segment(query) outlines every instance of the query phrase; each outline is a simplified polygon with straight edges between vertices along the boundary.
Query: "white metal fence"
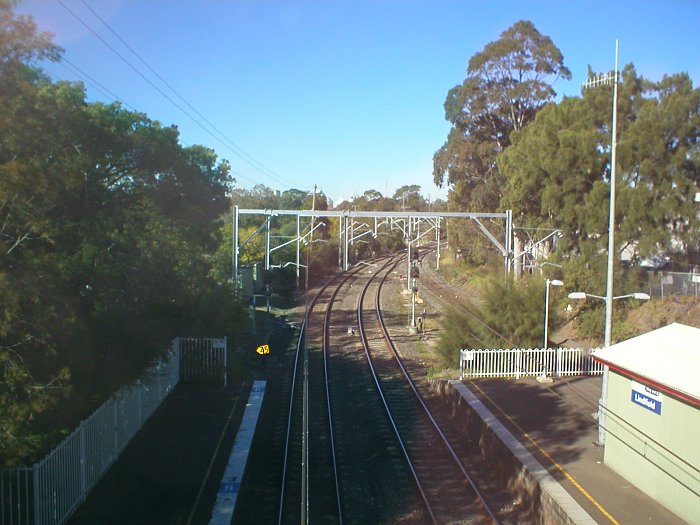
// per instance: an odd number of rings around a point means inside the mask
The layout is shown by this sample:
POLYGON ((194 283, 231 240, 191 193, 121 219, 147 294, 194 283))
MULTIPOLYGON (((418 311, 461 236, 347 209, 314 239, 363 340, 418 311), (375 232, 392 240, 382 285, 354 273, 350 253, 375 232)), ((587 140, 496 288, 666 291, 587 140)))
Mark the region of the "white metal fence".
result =
POLYGON ((544 376, 597 375, 603 373, 603 365, 595 361, 591 355, 591 350, 562 348, 551 349, 460 349, 460 378, 489 377, 503 377, 514 378, 544 376))
POLYGON ((194 337, 178 338, 180 353, 180 375, 182 380, 186 382, 204 382, 208 383, 221 381, 225 387, 227 383, 227 362, 226 339, 194 337))
POLYGON ((124 387, 101 406, 50 453, 31 467, 21 467, 16 469, 0 470, 0 525, 59 525, 65 522, 85 499, 90 491, 139 430, 181 379, 182 349, 198 364, 196 370, 192 366, 187 379, 197 380, 196 371, 225 384, 226 339, 200 338, 175 338, 167 357, 152 367, 134 384, 124 387), (197 360, 197 351, 207 355, 206 359, 197 360), (223 377, 220 363, 223 359, 224 366, 223 377), (215 373, 206 367, 208 362, 215 373))

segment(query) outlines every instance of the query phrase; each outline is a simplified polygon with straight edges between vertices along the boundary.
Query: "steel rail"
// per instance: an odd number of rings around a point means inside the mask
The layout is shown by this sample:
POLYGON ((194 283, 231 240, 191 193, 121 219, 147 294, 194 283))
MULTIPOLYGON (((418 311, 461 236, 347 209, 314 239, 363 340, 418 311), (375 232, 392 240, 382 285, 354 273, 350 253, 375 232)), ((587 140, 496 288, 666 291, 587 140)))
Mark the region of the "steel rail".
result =
POLYGON ((299 338, 296 349, 289 397, 290 401, 288 413, 285 443, 279 508, 278 517, 278 524, 282 525, 286 484, 291 436, 291 429, 293 420, 294 398, 295 400, 294 391, 297 384, 297 377, 298 367, 302 350, 306 348, 306 338, 308 323, 311 311, 322 294, 336 279, 340 278, 341 274, 336 274, 323 285, 313 297, 306 310, 303 323, 302 321, 299 338))
POLYGON ((498 519, 493 512, 473 480, 466 470, 461 460, 430 411, 409 373, 406 369, 400 356, 387 330, 381 310, 381 292, 385 279, 384 277, 377 289, 375 297, 375 310, 384 338, 385 343, 395 359, 404 377, 414 394, 417 400, 424 410, 432 425, 460 470, 477 496, 482 506, 494 523, 499 524, 498 519))
POLYGON ((345 272, 345 276, 339 284, 335 288, 330 297, 324 314, 323 333, 323 348, 324 382, 326 395, 331 451, 334 474, 336 495, 338 510, 339 524, 343 523, 341 508, 341 501, 339 481, 336 456, 335 441, 333 426, 332 406, 331 395, 329 387, 329 377, 328 368, 330 341, 330 319, 333 305, 340 290, 345 283, 360 270, 361 266, 355 266, 352 272, 345 272))
MULTIPOLYGON (((295 354, 290 391, 290 404, 288 413, 283 466, 282 479, 278 517, 278 525, 282 524, 284 508, 284 501, 291 440, 291 430, 293 421, 294 399, 294 391, 297 384, 297 373, 302 351, 306 352, 306 338, 311 312, 322 295, 336 280, 340 279, 331 295, 324 316, 323 342, 324 376, 329 424, 329 432, 332 455, 333 472, 339 521, 342 525, 342 516, 340 491, 335 450, 335 438, 333 432, 330 395, 328 384, 327 351, 329 337, 328 328, 332 304, 343 285, 363 267, 357 266, 350 271, 336 274, 323 285, 312 298, 306 310, 295 354)), ((303 407, 304 411, 302 418, 308 423, 308 409, 307 398, 305 394, 303 407)), ((304 372, 304 390, 307 391, 308 377, 305 361, 304 372)), ((304 464, 308 466, 308 449, 305 448, 302 452, 304 464)), ((306 490, 302 490, 302 500, 307 499, 308 495, 306 490)), ((305 442, 304 447, 308 447, 308 436, 304 436, 305 442)), ((308 505, 308 501, 302 501, 302 509, 308 505)), ((303 475, 308 475, 308 470, 303 475)))
MULTIPOLYGON (((338 508, 339 524, 343 523, 341 508, 341 499, 336 457, 335 440, 333 428, 332 403, 329 385, 329 376, 328 369, 330 342, 330 321, 333 304, 342 287, 350 278, 360 271, 361 266, 355 266, 352 272, 345 272, 345 276, 340 283, 336 286, 329 299, 324 315, 323 338, 324 385, 325 383, 330 440, 334 473, 336 496, 338 508)), ((381 261, 382 257, 376 260, 381 261)))
POLYGON ((284 507, 284 497, 285 493, 289 450, 290 445, 294 398, 294 391, 296 384, 296 378, 300 352, 306 336, 306 328, 308 317, 308 312, 301 326, 299 338, 295 354, 290 393, 290 401, 286 434, 282 474, 282 479, 280 493, 280 499, 278 517, 278 524, 281 525, 284 507))
MULTIPOLYGON (((392 428, 397 438, 398 444, 403 454, 428 513, 433 524, 437 525, 438 522, 414 466, 397 425, 393 417, 386 398, 381 387, 381 383, 372 361, 369 350, 369 342, 365 332, 362 311, 362 307, 365 295, 378 271, 370 278, 360 294, 357 311, 359 330, 360 335, 367 359, 378 393, 383 405, 392 428)), ((393 263, 395 264, 388 270, 387 275, 401 262, 399 258, 397 261, 390 261, 383 267, 379 271, 384 270, 393 263)))

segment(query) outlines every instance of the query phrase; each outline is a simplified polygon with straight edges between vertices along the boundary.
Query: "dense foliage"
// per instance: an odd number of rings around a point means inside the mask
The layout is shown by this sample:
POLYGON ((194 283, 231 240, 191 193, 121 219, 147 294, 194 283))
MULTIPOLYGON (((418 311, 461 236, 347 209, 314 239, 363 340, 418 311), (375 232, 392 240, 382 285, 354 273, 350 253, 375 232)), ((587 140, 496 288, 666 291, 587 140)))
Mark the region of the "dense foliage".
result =
MULTIPOLYGON (((623 72, 618 102, 619 112, 623 116, 618 127, 618 169, 616 237, 620 250, 634 245, 641 255, 649 255, 674 243, 684 249, 696 242, 699 224, 695 213, 693 200, 699 182, 700 94, 686 74, 673 75, 655 83, 638 77, 631 64, 623 72)), ((523 226, 557 228, 567 232, 561 243, 562 250, 571 254, 594 253, 607 245, 607 229, 610 169, 610 143, 609 124, 611 86, 585 90, 583 98, 566 98, 559 104, 551 104, 540 112, 533 123, 513 136, 513 144, 499 159, 499 164, 508 181, 502 205, 513 210, 515 220, 523 226)))
MULTIPOLYGON (((469 60, 466 79, 448 92, 444 106, 446 119, 452 126, 444 145, 435 153, 433 174, 436 185, 448 185, 450 209, 457 211, 493 212, 500 210, 505 180, 497 165, 496 159, 510 144, 511 134, 525 127, 542 107, 556 95, 551 85, 559 78, 570 78, 570 73, 563 63, 563 56, 550 38, 539 33, 531 22, 520 21, 504 31, 499 39, 488 44, 469 60)), ((455 228, 451 237, 469 258, 476 262, 482 262, 486 244, 469 229, 455 228)))
MULTIPOLYGON (((541 348, 543 343, 544 303, 544 284, 539 278, 530 278, 517 282, 512 279, 505 280, 500 276, 489 278, 484 288, 482 301, 465 302, 462 306, 447 311, 441 323, 441 342, 440 346, 444 363, 450 366, 457 366, 458 353, 454 350, 460 348, 483 349, 514 348, 541 348)), ((557 308, 550 308, 550 323, 557 323, 557 308)))
MULTIPOLYGON (((446 119, 453 125, 446 142, 434 155, 434 176, 436 183, 449 185, 449 208, 472 211, 513 210, 516 240, 527 241, 522 229, 563 232, 549 261, 562 268, 555 275, 563 279, 569 290, 583 290, 596 294, 604 294, 606 258, 611 162, 612 85, 605 85, 583 90, 582 95, 555 102, 553 86, 557 79, 571 77, 560 52, 548 37, 541 35, 530 22, 520 21, 470 59, 465 81, 448 92, 445 104, 446 119)), ((637 291, 640 274, 633 263, 640 258, 661 252, 676 252, 684 259, 690 251, 700 251, 700 224, 694 199, 700 188, 700 93, 686 73, 666 75, 656 82, 642 78, 631 63, 623 69, 619 83, 618 106, 615 295, 637 291), (632 258, 631 269, 621 268, 619 260, 623 251, 632 258)), ((466 229, 454 231, 450 241, 468 263, 484 264, 486 251, 466 229)), ((588 315, 587 326, 598 328, 600 315, 588 315)), ((584 309, 600 308, 602 303, 585 304, 584 309)), ((548 249, 554 248, 553 238, 548 241, 548 249)))
POLYGON ((220 217, 228 210, 229 166, 208 149, 200 146, 181 147, 176 127, 165 127, 140 113, 126 111, 117 104, 88 103, 82 84, 50 81, 33 64, 42 59, 60 60, 60 49, 52 45, 48 35, 39 34, 30 18, 16 17, 5 2, 0 2, 0 197, 0 422, 0 465, 28 459, 46 438, 40 433, 41 414, 63 397, 71 396, 71 407, 81 406, 86 399, 138 374, 140 369, 162 352, 171 338, 179 334, 222 333, 233 318, 230 282, 217 280, 213 254, 219 244, 220 217))

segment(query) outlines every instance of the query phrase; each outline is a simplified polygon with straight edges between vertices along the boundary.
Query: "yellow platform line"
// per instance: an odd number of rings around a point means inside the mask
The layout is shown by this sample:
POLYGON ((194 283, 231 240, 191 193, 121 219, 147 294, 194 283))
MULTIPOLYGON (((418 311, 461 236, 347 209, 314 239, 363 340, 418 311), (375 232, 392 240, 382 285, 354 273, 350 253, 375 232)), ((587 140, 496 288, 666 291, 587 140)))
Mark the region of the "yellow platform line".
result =
POLYGON ((608 520, 615 525, 621 524, 589 493, 577 482, 573 476, 569 473, 548 453, 538 444, 536 440, 523 430, 513 418, 501 409, 499 405, 482 389, 476 383, 470 382, 504 417, 508 419, 529 442, 544 456, 551 462, 553 466, 563 474, 585 498, 589 500, 608 520))

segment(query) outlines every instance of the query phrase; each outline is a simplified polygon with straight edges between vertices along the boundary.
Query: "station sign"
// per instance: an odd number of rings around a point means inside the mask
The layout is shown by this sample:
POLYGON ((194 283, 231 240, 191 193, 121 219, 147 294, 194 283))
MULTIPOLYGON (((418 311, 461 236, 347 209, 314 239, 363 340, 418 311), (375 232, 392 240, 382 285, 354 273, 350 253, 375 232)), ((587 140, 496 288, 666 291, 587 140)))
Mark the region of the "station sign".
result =
POLYGON ((663 398, 663 393, 648 386, 634 381, 631 381, 631 401, 640 406, 659 415, 661 414, 661 410, 663 398))

